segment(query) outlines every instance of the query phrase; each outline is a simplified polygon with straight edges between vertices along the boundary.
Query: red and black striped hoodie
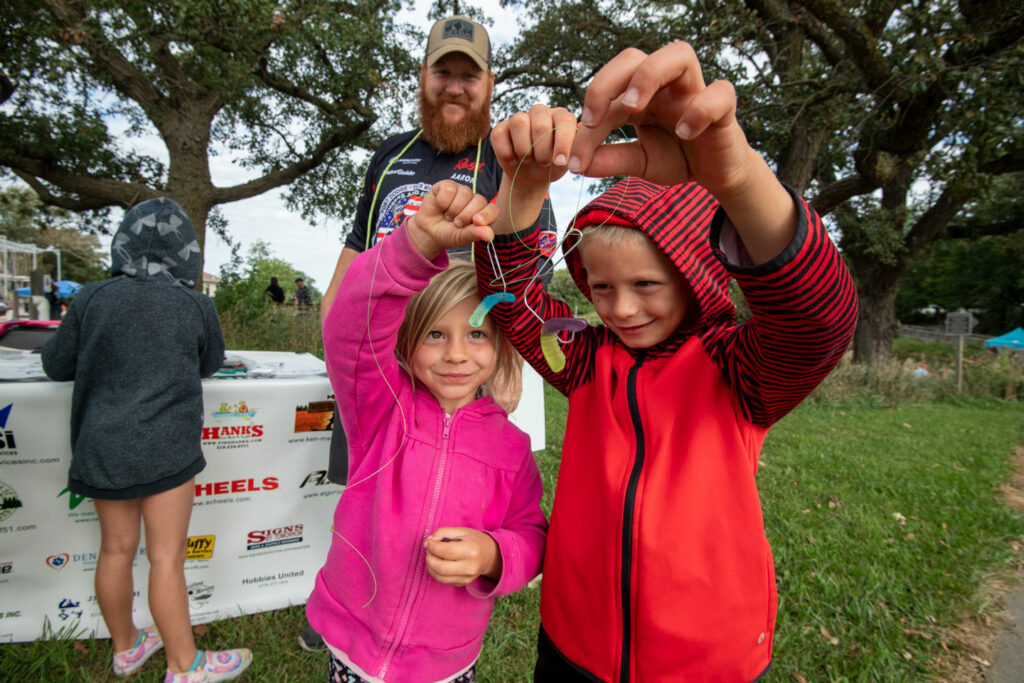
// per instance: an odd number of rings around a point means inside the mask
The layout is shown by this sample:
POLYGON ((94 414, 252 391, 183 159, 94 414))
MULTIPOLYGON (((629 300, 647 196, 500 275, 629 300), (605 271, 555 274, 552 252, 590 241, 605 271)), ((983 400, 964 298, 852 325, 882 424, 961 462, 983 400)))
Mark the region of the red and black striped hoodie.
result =
MULTIPOLYGON (((856 319, 856 296, 853 282, 815 212, 797 196, 799 224, 791 244, 770 263, 739 266, 728 245, 743 248, 714 197, 695 183, 666 187, 631 178, 615 185, 580 211, 573 226, 583 230, 608 221, 635 226, 645 232, 687 278, 700 306, 700 322, 647 349, 629 349, 604 327, 590 327, 562 347, 568 361, 561 373, 550 370, 540 350, 541 322, 523 303, 545 320, 573 315, 565 304, 546 295, 540 285, 515 269, 536 259, 536 231, 501 237, 493 245, 506 285, 486 255, 476 257, 482 295, 507 287, 517 301, 494 307, 491 313, 529 363, 570 402, 543 572, 540 637, 585 678, 606 681, 753 681, 770 666, 777 602, 774 569, 755 482, 759 452, 768 429, 811 392, 837 363, 851 339, 856 319), (754 317, 738 325, 726 290, 731 277, 740 284, 754 317)), ((582 293, 590 295, 572 238, 563 245, 569 268, 582 293)))

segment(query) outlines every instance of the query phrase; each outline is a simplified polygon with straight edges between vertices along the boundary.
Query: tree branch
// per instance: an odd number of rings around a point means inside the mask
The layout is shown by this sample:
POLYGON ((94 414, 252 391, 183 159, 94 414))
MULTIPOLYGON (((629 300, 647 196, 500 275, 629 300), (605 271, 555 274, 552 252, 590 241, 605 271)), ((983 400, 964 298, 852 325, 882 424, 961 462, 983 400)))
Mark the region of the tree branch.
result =
POLYGON ((971 194, 966 184, 957 182, 949 182, 938 199, 913 224, 908 232, 904 241, 906 245, 905 258, 909 261, 942 232, 961 210, 970 198, 971 194))
POLYGON ((267 70, 268 62, 265 57, 261 57, 258 62, 256 74, 267 87, 288 96, 310 104, 324 112, 332 115, 336 115, 345 110, 353 111, 365 119, 377 116, 374 111, 354 98, 337 102, 332 102, 320 97, 315 96, 286 79, 276 76, 267 70))
POLYGON ((877 35, 873 35, 867 25, 857 19, 834 0, 794 0, 832 30, 835 35, 846 45, 854 63, 872 89, 883 99, 898 101, 905 100, 908 94, 894 79, 889 65, 883 54, 877 48, 877 35))
POLYGON ((80 8, 80 3, 70 3, 59 0, 42 0, 57 20, 69 31, 83 37, 79 45, 107 70, 116 88, 126 96, 136 101, 146 110, 150 112, 156 111, 162 99, 162 95, 152 84, 147 76, 127 59, 98 32, 94 34, 86 31, 79 31, 79 26, 85 19, 85 15, 80 8))
POLYGON ((40 177, 11 166, 14 173, 31 187, 45 204, 56 206, 75 212, 100 209, 113 206, 119 206, 127 209, 139 201, 162 195, 141 184, 132 183, 63 174, 67 177, 45 178, 67 192, 78 194, 81 198, 55 194, 38 179, 40 177))
POLYGON ((359 137, 367 131, 375 121, 374 118, 353 124, 324 138, 316 148, 306 158, 299 160, 287 167, 267 174, 251 181, 230 187, 214 188, 210 196, 210 204, 218 204, 246 199, 263 193, 274 188, 286 185, 308 171, 322 164, 328 153, 359 137))
POLYGON ((810 203, 817 212, 823 216, 829 214, 841 204, 851 198, 869 193, 875 190, 878 186, 859 175, 853 175, 828 184, 821 188, 819 192, 810 203))
POLYGON ((0 69, 0 104, 4 103, 12 96, 16 89, 16 85, 11 81, 6 72, 1 66, 0 69))

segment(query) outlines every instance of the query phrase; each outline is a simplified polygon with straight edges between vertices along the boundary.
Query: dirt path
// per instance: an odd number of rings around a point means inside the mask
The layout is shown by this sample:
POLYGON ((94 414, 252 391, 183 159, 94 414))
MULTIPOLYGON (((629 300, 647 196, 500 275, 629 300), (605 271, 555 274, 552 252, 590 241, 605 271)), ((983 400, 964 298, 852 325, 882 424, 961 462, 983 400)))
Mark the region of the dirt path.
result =
MULTIPOLYGON (((1018 556, 1015 571, 994 577, 983 589, 985 607, 982 614, 966 615, 958 628, 947 633, 943 641, 944 648, 948 654, 938 663, 940 671, 945 672, 938 679, 952 683, 1024 683, 1024 585, 1021 580, 1024 576, 1024 547, 1015 542, 1014 549, 1018 556)), ((1024 446, 1016 450, 1014 457, 1014 475, 1003 491, 1005 503, 1024 514, 1024 446)))

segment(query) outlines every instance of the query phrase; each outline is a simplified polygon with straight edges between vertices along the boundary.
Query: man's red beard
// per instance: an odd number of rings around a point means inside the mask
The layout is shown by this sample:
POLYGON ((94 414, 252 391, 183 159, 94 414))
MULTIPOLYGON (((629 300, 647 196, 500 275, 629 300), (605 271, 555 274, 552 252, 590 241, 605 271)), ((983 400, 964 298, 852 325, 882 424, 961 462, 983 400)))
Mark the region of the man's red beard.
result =
POLYGON ((429 102, 424 93, 422 78, 419 91, 420 119, 425 138, 436 149, 445 153, 456 153, 474 144, 488 135, 491 128, 490 107, 491 92, 489 86, 480 107, 474 107, 469 97, 441 95, 435 103, 429 102), (442 110, 445 103, 455 103, 464 107, 465 113, 461 120, 453 124, 445 121, 442 110))

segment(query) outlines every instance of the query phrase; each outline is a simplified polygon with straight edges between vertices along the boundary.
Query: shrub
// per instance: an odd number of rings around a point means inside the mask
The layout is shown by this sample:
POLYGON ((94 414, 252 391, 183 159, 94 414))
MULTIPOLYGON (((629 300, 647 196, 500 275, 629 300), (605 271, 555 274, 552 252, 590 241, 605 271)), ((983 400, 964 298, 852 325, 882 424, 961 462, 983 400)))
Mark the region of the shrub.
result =
POLYGON ((307 352, 323 360, 324 354, 319 309, 315 306, 308 310, 300 311, 290 306, 279 306, 260 301, 254 302, 242 300, 225 310, 218 311, 227 348, 234 350, 261 350, 307 352))

